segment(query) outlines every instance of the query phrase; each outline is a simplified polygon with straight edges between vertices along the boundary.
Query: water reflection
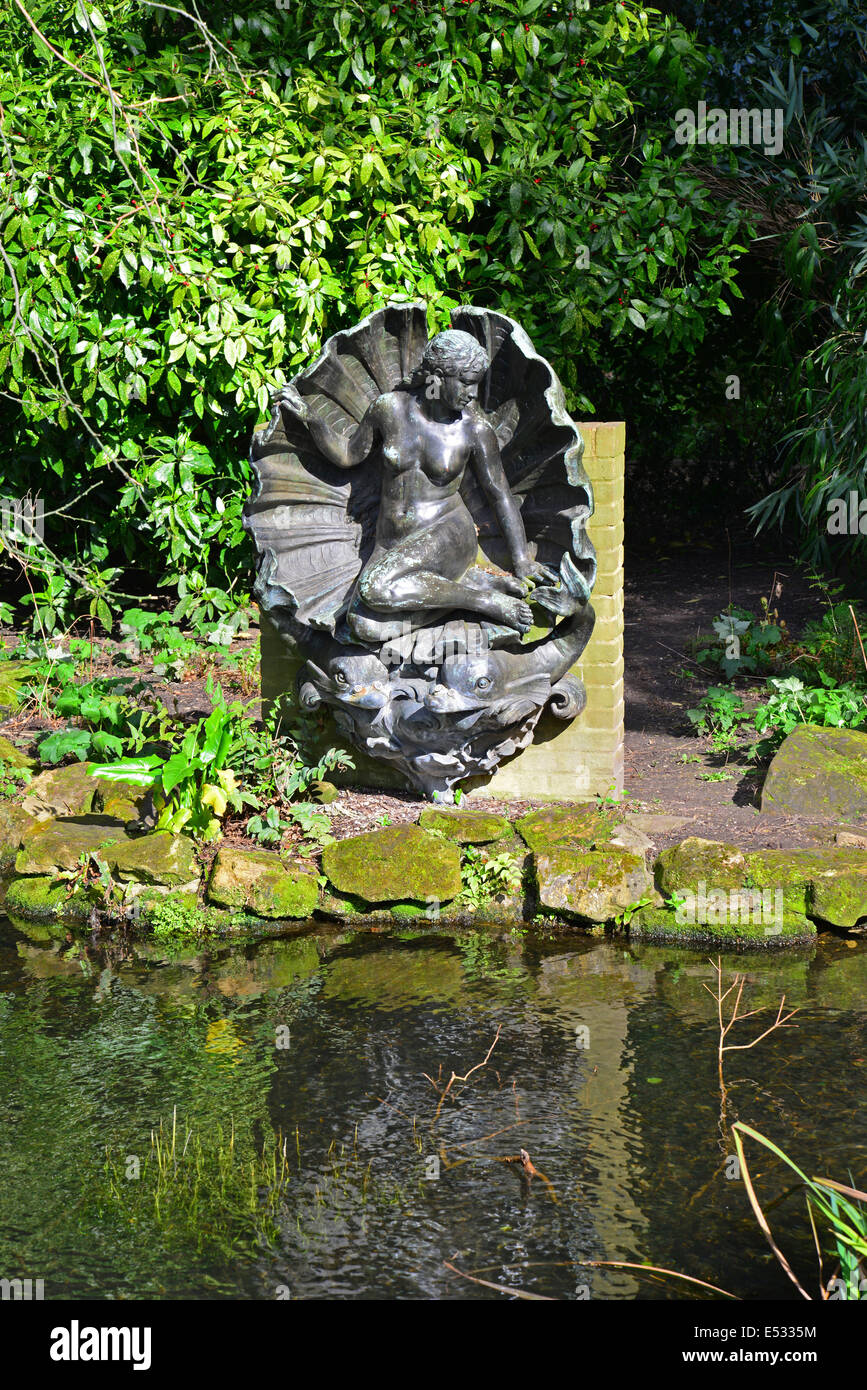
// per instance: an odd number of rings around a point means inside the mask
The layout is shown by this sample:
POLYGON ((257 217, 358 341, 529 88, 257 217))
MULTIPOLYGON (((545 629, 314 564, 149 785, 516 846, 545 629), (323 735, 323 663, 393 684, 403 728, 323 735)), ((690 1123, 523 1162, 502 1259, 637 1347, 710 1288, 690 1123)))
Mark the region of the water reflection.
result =
MULTIPOLYGON (((564 1298, 684 1297, 685 1287, 628 1271, 586 1267, 595 1260, 653 1262, 722 1285, 748 1298, 791 1295, 752 1219, 742 1185, 725 1178, 726 1134, 720 1135, 712 965, 694 952, 496 929, 460 935, 402 930, 354 936, 320 928, 290 939, 169 949, 154 942, 105 948, 6 923, 0 933, 0 1159, 6 1179, 0 1197, 1 1272, 46 1279, 46 1296, 245 1297, 419 1298, 501 1298, 450 1273, 444 1259, 497 1284, 564 1298), (189 1135, 230 1134, 255 1190, 262 1147, 284 1138, 292 1172, 274 1243, 229 1259, 208 1238, 220 1223, 220 1209, 202 1208, 194 1232, 180 1213, 170 1228, 142 1203, 112 1198, 105 1157, 147 1154, 152 1129, 176 1114, 189 1135), (528 1178, 514 1158, 523 1147, 551 1184, 528 1178), (489 1062, 443 1095, 453 1071, 462 1076, 484 1059, 497 1036, 489 1062)), ((727 1073, 733 1111, 777 1141, 808 1170, 863 1182, 867 1165, 867 1129, 860 1104, 865 1067, 867 944, 824 939, 809 953, 730 957, 724 970, 746 972, 748 1007, 776 1006, 782 993, 801 1010, 794 1027, 730 1058, 727 1073)), ((801 1197, 785 1200, 774 1215, 789 1257, 810 1272, 815 1262, 801 1197)), ((769 1171, 767 1192, 784 1191, 785 1175, 769 1171)))

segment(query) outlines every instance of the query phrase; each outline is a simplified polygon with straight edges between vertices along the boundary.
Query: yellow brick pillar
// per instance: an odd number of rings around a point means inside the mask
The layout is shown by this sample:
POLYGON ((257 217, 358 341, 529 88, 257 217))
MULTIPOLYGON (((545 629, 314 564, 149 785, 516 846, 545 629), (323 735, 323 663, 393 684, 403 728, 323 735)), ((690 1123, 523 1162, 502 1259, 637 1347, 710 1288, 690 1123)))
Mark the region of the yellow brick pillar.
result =
POLYGON ((623 543, 625 424, 621 423, 578 423, 585 445, 583 462, 593 487, 595 508, 587 530, 597 552, 598 574, 591 601, 596 614, 596 624, 589 643, 573 670, 584 682, 587 692, 587 706, 581 716, 565 725, 547 712, 536 727, 533 744, 500 767, 490 779, 473 779, 471 797, 573 801, 606 794, 611 787, 623 794, 624 702, 623 681, 623 543))

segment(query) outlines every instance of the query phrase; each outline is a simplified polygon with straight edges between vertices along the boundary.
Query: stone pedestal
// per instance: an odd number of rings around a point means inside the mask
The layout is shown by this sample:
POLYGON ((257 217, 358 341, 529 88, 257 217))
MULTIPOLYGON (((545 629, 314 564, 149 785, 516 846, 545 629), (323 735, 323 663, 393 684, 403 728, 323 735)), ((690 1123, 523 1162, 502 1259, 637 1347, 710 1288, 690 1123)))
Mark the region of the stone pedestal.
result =
MULTIPOLYGON (((472 779, 465 785, 469 797, 494 797, 505 800, 584 800, 614 790, 620 796, 623 790, 624 698, 623 691, 623 537, 625 424, 621 423, 577 423, 585 443, 584 464, 594 491, 595 510, 587 529, 597 552, 598 574, 591 601, 597 617, 594 633, 574 670, 587 687, 587 705, 582 715, 567 725, 547 713, 538 723, 532 744, 503 765, 492 776, 472 779)), ((289 653, 264 612, 262 616, 262 696, 266 704, 288 691, 294 698, 296 677, 304 657, 289 653)), ((388 766, 354 751, 356 770, 333 777, 342 784, 405 788, 406 782, 388 766)), ((336 729, 331 742, 341 742, 336 729)))

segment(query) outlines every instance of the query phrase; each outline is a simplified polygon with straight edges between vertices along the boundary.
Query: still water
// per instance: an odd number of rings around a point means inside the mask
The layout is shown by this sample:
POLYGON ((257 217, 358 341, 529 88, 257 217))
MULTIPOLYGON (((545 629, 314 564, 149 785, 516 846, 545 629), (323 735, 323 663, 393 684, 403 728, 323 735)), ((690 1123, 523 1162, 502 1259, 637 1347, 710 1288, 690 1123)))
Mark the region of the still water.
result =
MULTIPOLYGON (((731 1138, 721 1121, 712 966, 701 952, 505 930, 458 935, 396 930, 351 935, 314 924, 290 938, 179 947, 149 942, 105 946, 3 921, 0 935, 0 1277, 43 1278, 46 1298, 493 1299, 505 1294, 462 1279, 443 1262, 497 1285, 555 1299, 711 1298, 697 1286, 630 1270, 590 1267, 589 1261, 652 1262, 751 1299, 796 1297, 755 1225, 741 1180, 731 1176, 731 1138), (159 1186, 150 1136, 161 1127, 164 1144, 176 1141, 159 1186), (275 1170, 261 1167, 279 1151, 280 1190, 271 1193, 271 1221, 262 1220, 275 1170), (523 1148, 543 1177, 527 1178, 514 1158, 523 1148)), ((748 1041, 773 1019, 781 995, 800 1010, 790 1026, 727 1058, 728 1112, 770 1136, 807 1171, 863 1186, 867 1175, 867 1122, 863 1100, 867 1061, 867 943, 823 938, 815 951, 723 957, 723 980, 745 971, 744 1007, 773 1010, 740 1025, 729 1041, 748 1041)), ((780 1164, 755 1147, 751 1167, 778 1241, 813 1293, 816 1265, 803 1197, 780 1164)))

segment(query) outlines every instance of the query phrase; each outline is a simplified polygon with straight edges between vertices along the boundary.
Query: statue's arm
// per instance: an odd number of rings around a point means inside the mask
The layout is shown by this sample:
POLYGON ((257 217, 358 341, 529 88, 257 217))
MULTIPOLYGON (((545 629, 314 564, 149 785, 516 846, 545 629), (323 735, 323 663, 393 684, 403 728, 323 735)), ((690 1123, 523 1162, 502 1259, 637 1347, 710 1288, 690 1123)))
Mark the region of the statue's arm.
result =
POLYGON ((480 422, 478 428, 473 451, 473 464, 477 478, 493 509, 509 549, 515 574, 522 579, 528 575, 533 565, 519 508, 509 488, 502 462, 495 432, 486 422, 480 422))
POLYGON ((356 428, 346 436, 334 430, 316 415, 294 386, 283 387, 277 398, 280 404, 298 418, 306 425, 319 452, 332 463, 341 468, 354 467, 368 457, 381 424, 381 397, 373 402, 356 428))

